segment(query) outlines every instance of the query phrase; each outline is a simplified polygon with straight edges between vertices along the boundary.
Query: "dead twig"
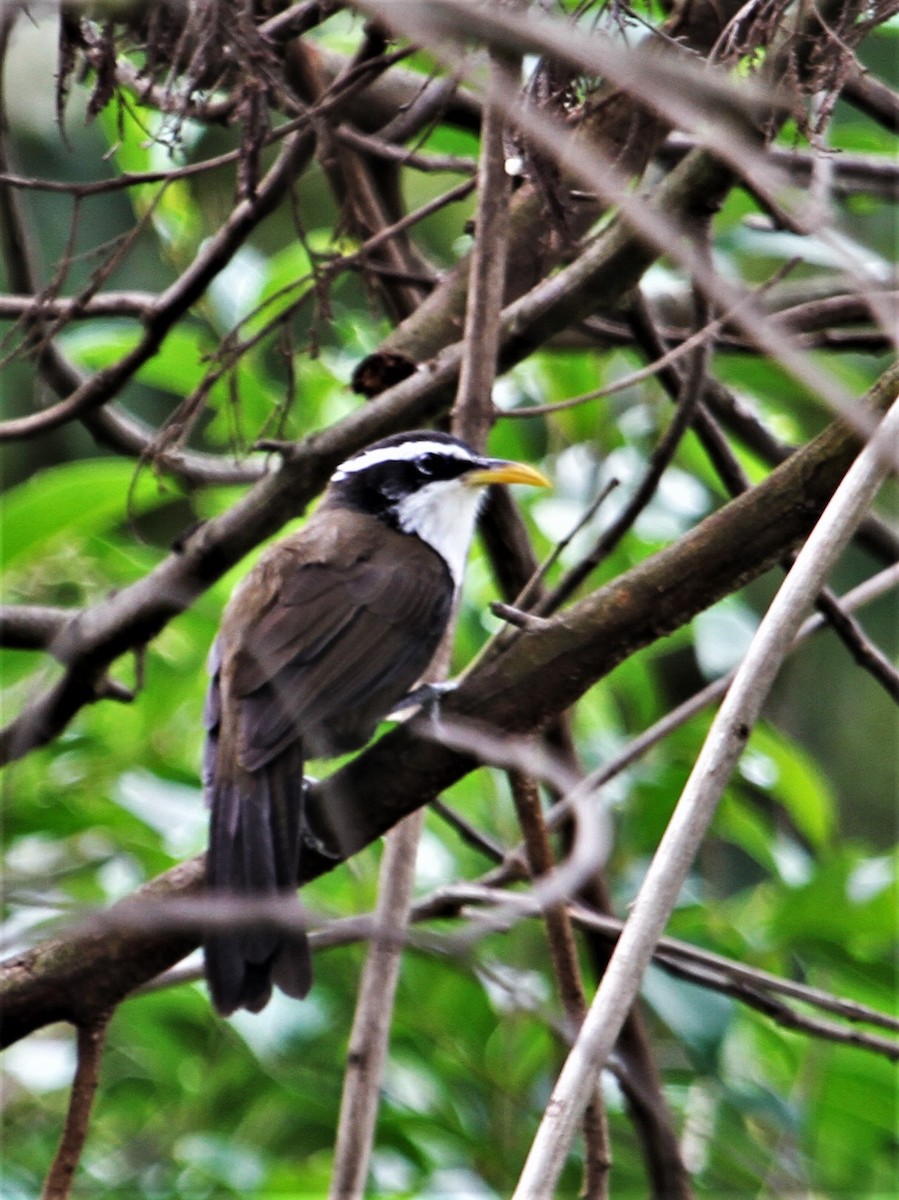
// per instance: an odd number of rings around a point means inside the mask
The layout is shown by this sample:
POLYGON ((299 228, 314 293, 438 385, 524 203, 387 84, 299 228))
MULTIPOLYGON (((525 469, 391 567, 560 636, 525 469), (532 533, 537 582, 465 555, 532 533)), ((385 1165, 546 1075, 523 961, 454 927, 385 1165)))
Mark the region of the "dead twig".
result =
POLYGON ((102 1018, 91 1024, 77 1027, 77 1064, 62 1136, 42 1192, 42 1200, 69 1200, 75 1176, 89 1129, 91 1112, 99 1081, 100 1068, 109 1018, 102 1018))

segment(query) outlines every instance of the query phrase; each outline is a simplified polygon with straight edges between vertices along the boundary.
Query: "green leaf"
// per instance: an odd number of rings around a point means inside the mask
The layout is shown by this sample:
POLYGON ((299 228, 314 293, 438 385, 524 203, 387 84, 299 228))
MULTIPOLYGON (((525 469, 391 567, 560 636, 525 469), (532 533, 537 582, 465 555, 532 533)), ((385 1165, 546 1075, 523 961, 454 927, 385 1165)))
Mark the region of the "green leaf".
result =
POLYGON ((741 771, 755 786, 762 786, 765 778, 771 781, 765 789, 784 807, 797 830, 815 848, 822 849, 829 843, 835 831, 836 815, 836 800, 826 775, 799 745, 778 732, 770 723, 764 722, 756 727, 750 739, 746 757, 741 764, 741 771))
POLYGON ((143 513, 170 501, 173 497, 147 470, 139 471, 132 462, 106 459, 89 459, 41 471, 6 494, 0 513, 0 543, 7 568, 35 561, 71 540, 99 532, 127 520, 129 514, 143 513))
MULTIPOLYGON (((180 397, 190 393, 201 383, 209 367, 207 359, 211 347, 208 337, 195 326, 183 324, 169 332, 159 349, 138 370, 135 377, 141 382, 180 397)), ((99 370, 116 362, 133 349, 139 342, 139 333, 134 329, 118 324, 102 326, 92 324, 90 329, 69 330, 62 339, 66 351, 78 365, 93 370, 99 370)))

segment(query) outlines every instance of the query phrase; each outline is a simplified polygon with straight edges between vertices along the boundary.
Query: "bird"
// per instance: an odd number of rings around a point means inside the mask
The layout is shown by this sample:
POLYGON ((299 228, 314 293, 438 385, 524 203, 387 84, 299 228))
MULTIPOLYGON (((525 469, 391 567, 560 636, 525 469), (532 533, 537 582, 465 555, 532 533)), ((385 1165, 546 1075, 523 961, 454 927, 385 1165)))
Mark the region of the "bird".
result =
MULTIPOLYGON (((226 607, 209 658, 210 679, 204 709, 203 784, 211 818, 206 873, 211 898, 276 899, 299 907, 296 884, 304 839, 304 763, 309 759, 330 758, 360 748, 420 681, 442 639, 462 583, 467 555, 487 486, 502 482, 549 487, 549 480, 529 465, 481 455, 456 436, 434 431, 412 431, 384 438, 351 455, 334 470, 319 506, 301 529, 270 545, 236 589, 226 607)), ((301 1000, 312 986, 309 940, 299 921, 207 930, 204 940, 205 977, 214 1008, 225 1017, 242 1008, 259 1013, 268 1002, 274 987, 301 1000)))

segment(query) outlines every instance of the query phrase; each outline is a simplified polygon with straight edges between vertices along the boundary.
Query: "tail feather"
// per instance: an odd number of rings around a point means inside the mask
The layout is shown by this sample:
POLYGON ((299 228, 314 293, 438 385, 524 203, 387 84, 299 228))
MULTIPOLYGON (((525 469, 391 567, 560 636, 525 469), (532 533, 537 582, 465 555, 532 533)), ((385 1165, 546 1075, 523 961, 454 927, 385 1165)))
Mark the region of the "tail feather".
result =
MULTIPOLYGON (((221 778, 216 770, 218 728, 216 724, 208 729, 205 780, 207 799, 211 809, 210 843, 207 859, 207 879, 211 894, 237 898, 278 898, 295 903, 298 919, 301 911, 295 892, 302 838, 304 785, 301 747, 293 746, 256 772, 235 771, 236 778, 221 778)), ((307 934, 300 928, 289 930, 271 920, 242 929, 211 932, 205 939, 205 972, 213 1004, 225 1016, 242 1007, 257 1012, 269 1001, 274 983, 292 997, 304 998, 312 983, 312 966, 307 934)))

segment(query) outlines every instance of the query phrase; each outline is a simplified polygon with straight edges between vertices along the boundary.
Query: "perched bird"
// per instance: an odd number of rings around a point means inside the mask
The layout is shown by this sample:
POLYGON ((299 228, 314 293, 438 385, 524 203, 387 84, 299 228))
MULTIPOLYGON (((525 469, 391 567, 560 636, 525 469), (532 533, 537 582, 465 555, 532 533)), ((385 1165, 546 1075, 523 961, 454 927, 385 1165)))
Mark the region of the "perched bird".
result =
MULTIPOLYGON (((303 838, 304 760, 337 755, 360 747, 424 674, 446 630, 486 485, 499 482, 549 486, 543 475, 526 465, 483 457, 455 437, 435 432, 412 432, 386 438, 353 455, 334 471, 322 502, 302 530, 271 545, 231 597, 210 655, 211 678, 205 710, 204 786, 212 817, 206 876, 211 892, 232 897, 294 897, 303 838)), ((258 1012, 269 1000, 273 984, 301 999, 311 986, 311 959, 306 935, 269 926, 210 932, 205 941, 206 978, 215 1007, 225 1016, 241 1006, 258 1012)))

